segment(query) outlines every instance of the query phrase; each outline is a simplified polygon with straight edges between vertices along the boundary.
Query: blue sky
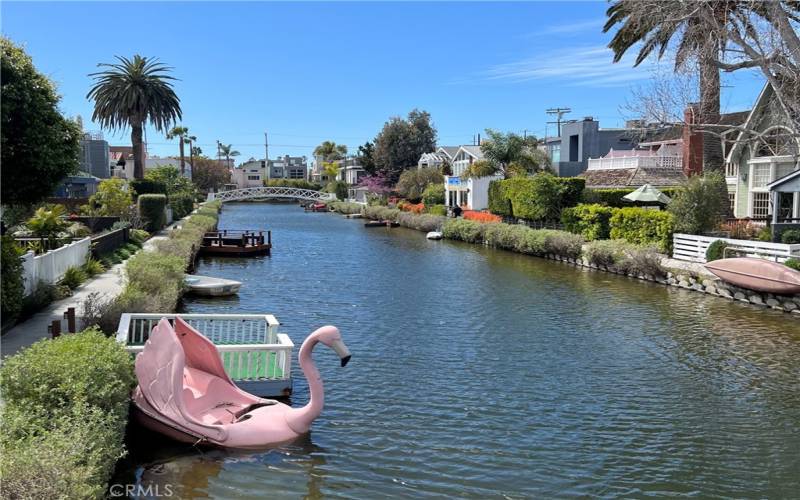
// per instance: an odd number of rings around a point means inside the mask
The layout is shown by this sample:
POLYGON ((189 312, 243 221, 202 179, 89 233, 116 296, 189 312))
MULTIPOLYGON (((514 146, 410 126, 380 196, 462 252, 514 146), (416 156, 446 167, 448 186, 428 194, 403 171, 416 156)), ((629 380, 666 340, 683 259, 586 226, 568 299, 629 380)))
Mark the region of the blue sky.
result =
MULTIPOLYGON (((210 2, 128 3, 2 3, 2 33, 26 48, 38 68, 58 84, 64 114, 83 116, 86 130, 100 129, 90 122, 92 103, 85 98, 98 62, 112 62, 115 55, 156 56, 173 67, 184 114, 183 122, 198 139, 204 152, 214 154, 216 139, 232 144, 244 157, 263 157, 263 131, 270 132, 270 156, 293 154, 310 155, 313 147, 326 138, 348 145, 351 150, 375 136, 389 116, 404 115, 415 107, 431 112, 442 145, 471 143, 473 135, 489 128, 544 136, 547 118, 545 109, 564 105, 574 110, 567 118, 596 117, 604 128, 622 125, 626 116, 620 110, 633 86, 641 85, 653 74, 649 67, 633 69, 629 58, 614 66, 606 45, 611 36, 601 33, 606 2, 459 3, 214 3, 210 2)), ((762 82, 755 74, 739 73, 725 78, 723 109, 731 112, 751 107, 762 82)), ((149 154, 174 155, 178 148, 152 129, 147 132, 149 154)), ((129 133, 104 133, 111 144, 129 144, 129 133)))

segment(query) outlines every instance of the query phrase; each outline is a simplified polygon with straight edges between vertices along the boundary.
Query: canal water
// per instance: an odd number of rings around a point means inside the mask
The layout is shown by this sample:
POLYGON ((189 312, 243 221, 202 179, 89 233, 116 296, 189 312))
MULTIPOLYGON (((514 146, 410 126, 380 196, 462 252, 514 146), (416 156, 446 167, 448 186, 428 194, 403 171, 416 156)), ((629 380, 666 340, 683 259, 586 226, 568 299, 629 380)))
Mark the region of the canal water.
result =
MULTIPOLYGON (((298 347, 308 333, 325 323, 338 326, 354 357, 344 369, 333 352, 319 347, 314 354, 325 384, 326 407, 307 438, 286 447, 258 453, 197 450, 133 428, 129 437, 130 455, 120 467, 115 481, 164 488, 183 498, 377 498, 385 496, 534 497, 603 496, 796 497, 800 492, 800 321, 785 314, 545 260, 455 242, 426 240, 423 233, 404 229, 364 228, 362 222, 331 214, 306 213, 296 205, 225 204, 220 228, 273 230, 273 256, 253 259, 212 258, 199 260, 197 273, 244 281, 238 298, 185 298, 185 312, 274 313, 298 347)), ((308 395, 306 381, 295 362, 293 406, 305 405, 308 395)))

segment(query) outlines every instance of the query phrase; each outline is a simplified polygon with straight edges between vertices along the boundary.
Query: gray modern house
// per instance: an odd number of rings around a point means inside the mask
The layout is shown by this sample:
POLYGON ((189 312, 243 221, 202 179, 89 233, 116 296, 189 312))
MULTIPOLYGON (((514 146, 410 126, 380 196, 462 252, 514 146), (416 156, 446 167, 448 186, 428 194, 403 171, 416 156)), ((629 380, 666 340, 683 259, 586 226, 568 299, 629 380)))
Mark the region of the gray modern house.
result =
POLYGON ((558 176, 567 177, 576 176, 587 169, 589 158, 599 158, 612 150, 630 150, 636 148, 638 122, 630 122, 630 128, 619 129, 601 129, 598 122, 591 117, 587 117, 579 121, 575 120, 561 123, 560 137, 547 138, 546 142, 547 152, 551 159, 552 167, 558 176))
POLYGON ((104 140, 102 134, 98 132, 85 133, 80 142, 81 151, 80 164, 80 170, 97 178, 105 179, 111 177, 111 170, 109 162, 109 146, 108 142, 104 140))

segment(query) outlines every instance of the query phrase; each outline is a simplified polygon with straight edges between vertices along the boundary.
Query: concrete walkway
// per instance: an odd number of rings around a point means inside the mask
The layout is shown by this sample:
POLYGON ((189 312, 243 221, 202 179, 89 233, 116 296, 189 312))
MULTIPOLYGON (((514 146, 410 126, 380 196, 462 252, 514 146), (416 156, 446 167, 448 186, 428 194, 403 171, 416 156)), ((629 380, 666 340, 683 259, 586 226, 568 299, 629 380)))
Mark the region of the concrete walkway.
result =
MULTIPOLYGON (((11 355, 39 340, 49 338, 48 327, 54 320, 63 319, 63 313, 70 307, 76 307, 76 316, 80 317, 83 309, 83 303, 91 293, 98 293, 101 300, 106 301, 118 296, 123 290, 125 283, 125 267, 128 260, 113 266, 105 272, 88 281, 76 289, 71 296, 50 304, 30 318, 14 327, 0 338, 0 351, 2 358, 11 355)), ((177 221, 159 232, 144 243, 143 250, 150 251, 154 249, 156 241, 167 238, 169 233, 173 228, 178 226, 181 221, 177 221)), ((78 319, 76 328, 80 329, 80 319, 78 319)))

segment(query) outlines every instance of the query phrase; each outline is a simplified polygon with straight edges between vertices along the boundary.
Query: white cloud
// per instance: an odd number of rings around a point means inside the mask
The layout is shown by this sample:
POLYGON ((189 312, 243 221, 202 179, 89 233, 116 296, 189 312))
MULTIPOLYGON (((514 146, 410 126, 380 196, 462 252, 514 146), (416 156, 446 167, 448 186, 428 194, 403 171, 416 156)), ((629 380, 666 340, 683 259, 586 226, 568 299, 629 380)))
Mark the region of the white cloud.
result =
POLYGON ((550 26, 529 34, 532 36, 566 34, 570 34, 582 32, 590 30, 600 32, 607 18, 599 18, 580 20, 570 23, 550 26))
POLYGON ((618 63, 613 63, 613 52, 605 46, 585 46, 547 52, 518 61, 492 66, 480 75, 479 80, 518 83, 539 80, 558 81, 568 85, 605 87, 622 86, 634 81, 644 80, 652 77, 648 61, 637 68, 633 68, 634 54, 625 57, 618 63))

